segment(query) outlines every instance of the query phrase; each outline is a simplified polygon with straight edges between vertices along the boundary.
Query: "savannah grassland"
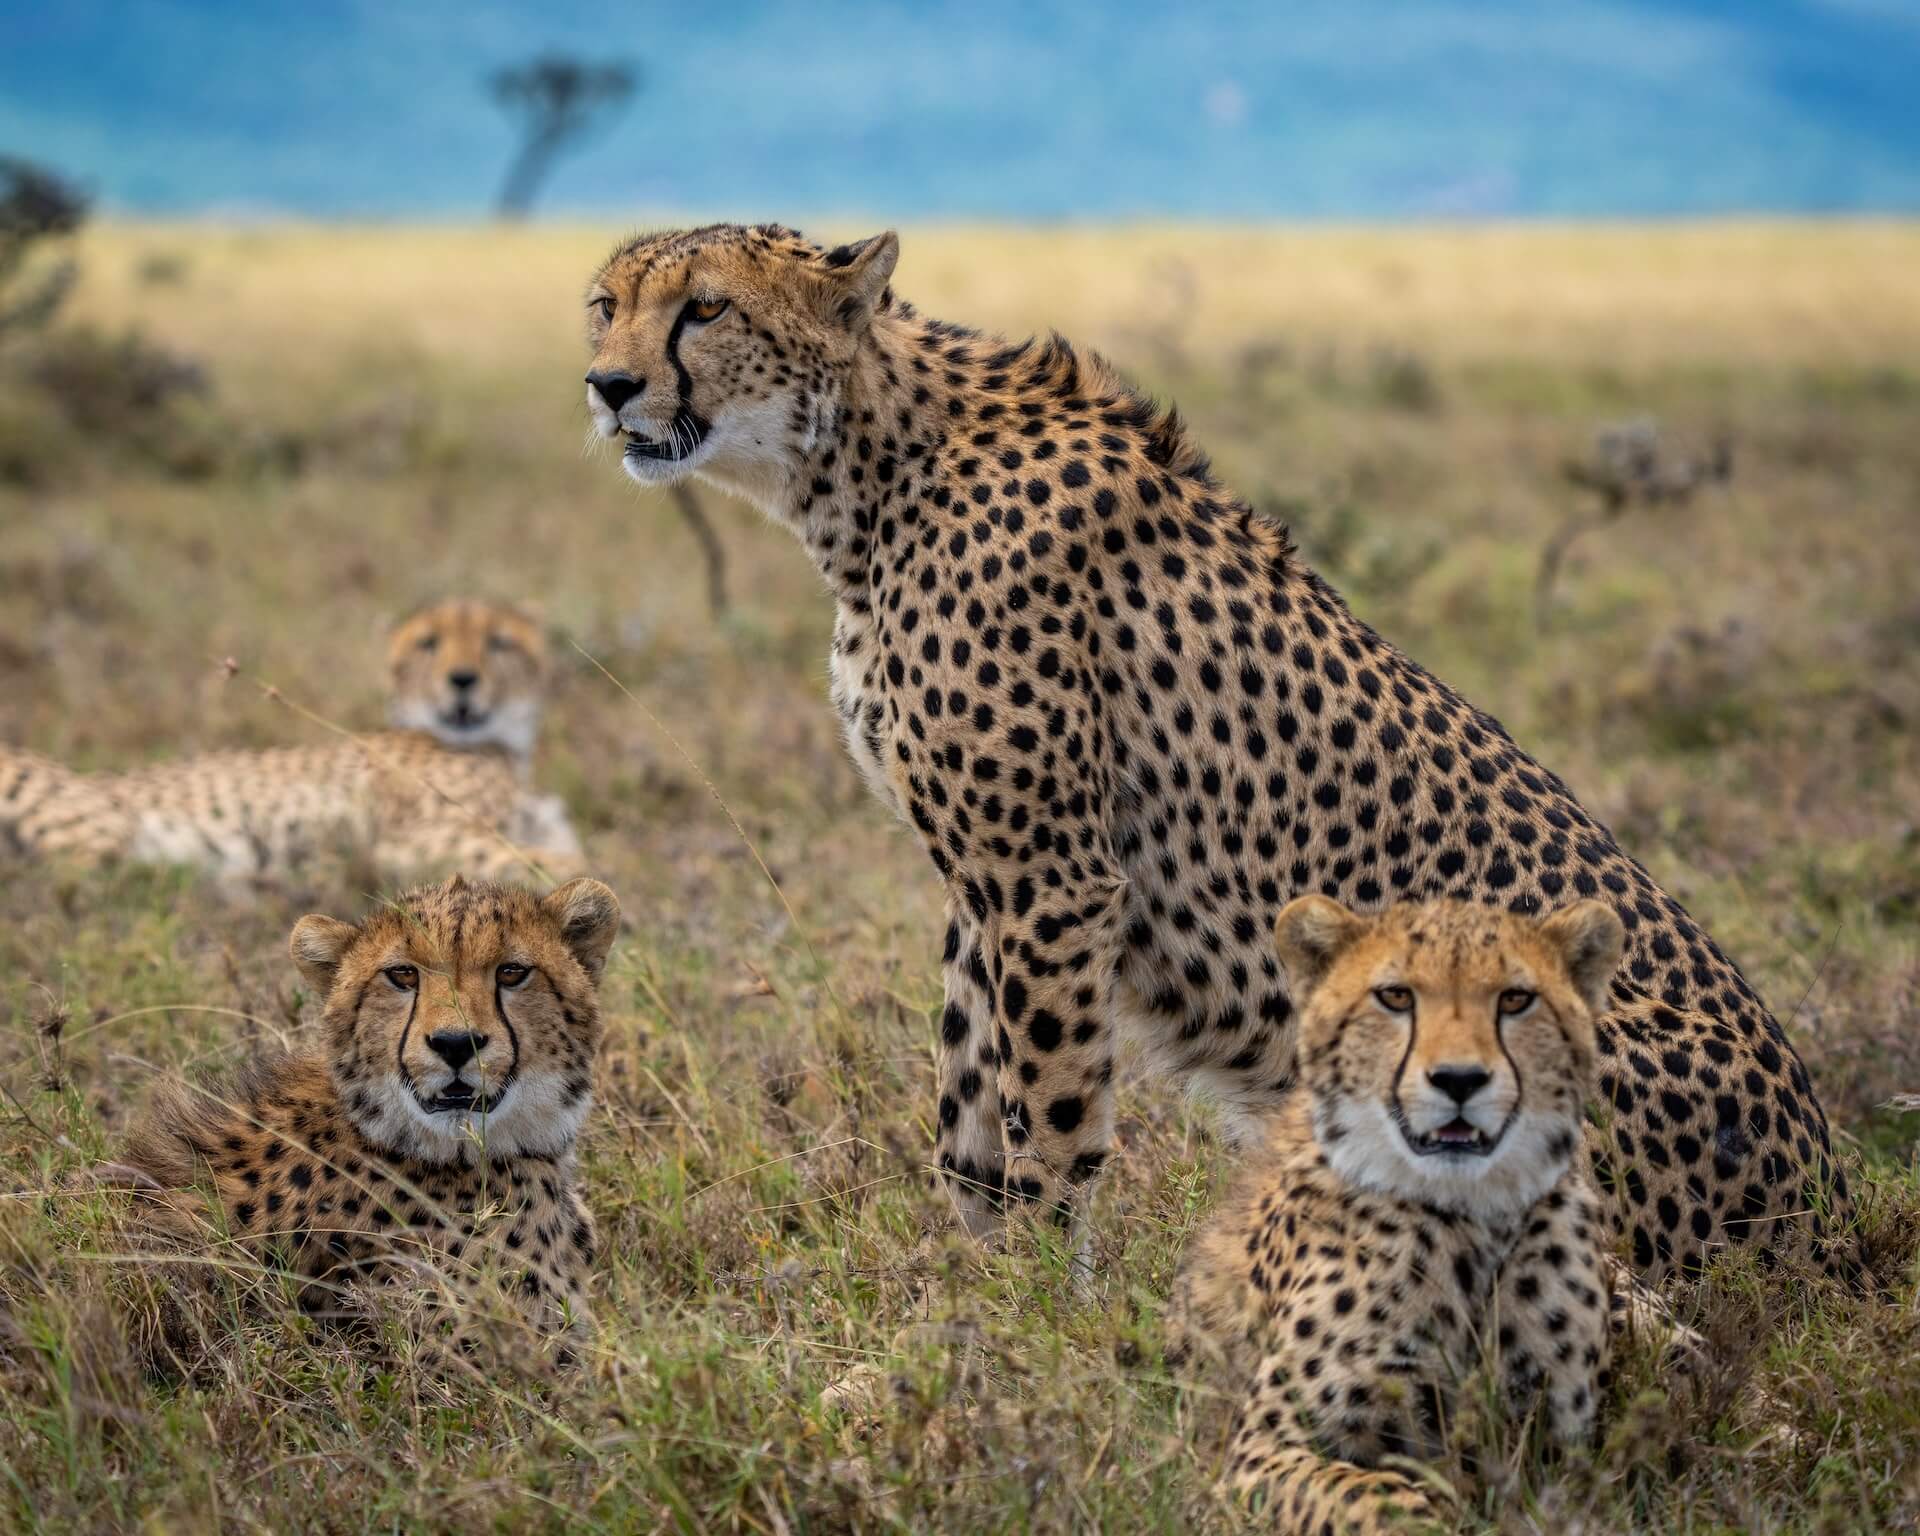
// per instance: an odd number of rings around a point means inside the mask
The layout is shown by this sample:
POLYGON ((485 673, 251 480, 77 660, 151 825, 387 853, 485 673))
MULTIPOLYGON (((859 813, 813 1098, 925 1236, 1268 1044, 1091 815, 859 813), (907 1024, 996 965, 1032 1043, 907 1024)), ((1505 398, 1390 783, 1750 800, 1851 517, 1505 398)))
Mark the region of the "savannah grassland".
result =
MULTIPOLYGON (((605 1241, 596 1353, 571 1379, 437 1382, 302 1322, 239 1251, 156 1271, 133 1264, 114 1204, 71 1178, 105 1155, 157 1073, 227 1064, 312 1017, 283 946, 301 912, 355 913, 375 892, 352 868, 243 894, 174 872, 0 871, 0 1526, 24 1530, 1237 1530, 1245 1518, 1210 1492, 1228 1405, 1162 1367, 1156 1319, 1181 1251, 1226 1166, 1205 1111, 1137 1079, 1122 1092, 1122 1152, 1097 1206, 1097 1282, 1077 1293, 1057 1245, 1030 1234, 988 1253, 959 1242, 926 1175, 941 895, 915 839, 868 798, 842 754, 824 696, 829 607, 797 545, 742 506, 706 500, 729 556, 732 615, 709 617, 697 548, 668 501, 639 494, 585 438, 578 295, 616 231, 120 227, 92 231, 61 327, 141 335, 203 365, 212 393, 153 413, 70 381, 63 406, 9 373, 0 420, 0 737, 93 768, 212 748, 306 741, 379 723, 381 629, 422 598, 471 590, 539 603, 558 638, 559 675, 537 774, 567 798, 631 919, 606 983, 609 1036, 584 1168, 605 1241)), ((897 286, 928 312, 1017 334, 1054 325, 1180 401, 1230 485, 1283 519, 1365 619, 1491 711, 1578 792, 1742 963, 1804 1052, 1864 1193, 1878 1290, 1853 1298, 1728 1264, 1694 1304, 1722 1364, 1696 1387, 1628 1358, 1599 1452, 1546 1461, 1476 1398, 1457 1425, 1463 1529, 1574 1533, 1900 1530, 1920 1522, 1920 1113, 1895 1107, 1920 1075, 1920 227, 1870 224, 1404 232, 907 230, 897 286), (1574 540, 1542 623, 1534 584, 1542 547, 1598 500, 1563 477, 1602 425, 1648 415, 1680 458, 1729 441, 1734 475, 1681 506, 1633 507, 1574 540)))

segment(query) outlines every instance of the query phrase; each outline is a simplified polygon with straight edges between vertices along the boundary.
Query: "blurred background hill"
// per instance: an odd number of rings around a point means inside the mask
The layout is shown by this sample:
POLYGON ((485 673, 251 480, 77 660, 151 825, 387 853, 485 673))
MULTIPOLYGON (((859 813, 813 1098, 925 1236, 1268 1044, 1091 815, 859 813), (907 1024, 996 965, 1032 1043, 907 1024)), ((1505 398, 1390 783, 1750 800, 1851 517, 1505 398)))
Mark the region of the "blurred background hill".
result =
POLYGON ((514 138, 487 95, 492 73, 545 50, 639 66, 642 90, 620 133, 603 133, 558 168, 546 205, 573 213, 673 211, 764 216, 882 211, 891 218, 1611 216, 1920 209, 1920 8, 1906 0, 1570 0, 1351 0, 1339 5, 1016 4, 1008 0, 527 6, 330 0, 299 7, 218 0, 12 0, 0 25, 0 143, 78 175, 111 211, 458 217, 486 209, 514 138))

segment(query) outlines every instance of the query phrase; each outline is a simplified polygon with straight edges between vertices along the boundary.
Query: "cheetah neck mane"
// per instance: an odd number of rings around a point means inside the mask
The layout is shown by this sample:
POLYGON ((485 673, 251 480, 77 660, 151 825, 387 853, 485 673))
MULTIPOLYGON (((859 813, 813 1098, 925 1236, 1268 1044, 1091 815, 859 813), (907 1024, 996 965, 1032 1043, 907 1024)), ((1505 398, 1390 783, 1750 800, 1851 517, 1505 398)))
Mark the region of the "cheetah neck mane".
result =
POLYGON ((1160 406, 1129 384, 1098 353, 1079 351, 1057 332, 1015 343, 917 314, 910 305, 894 301, 880 315, 833 398, 809 402, 805 449, 784 471, 725 483, 797 533, 838 599, 860 608, 879 564, 912 562, 915 550, 952 534, 953 509, 975 512, 986 537, 1023 541, 1045 530, 1090 527, 1097 519, 1171 504, 1235 525, 1277 565, 1294 556, 1287 530, 1224 491, 1175 408, 1160 406))

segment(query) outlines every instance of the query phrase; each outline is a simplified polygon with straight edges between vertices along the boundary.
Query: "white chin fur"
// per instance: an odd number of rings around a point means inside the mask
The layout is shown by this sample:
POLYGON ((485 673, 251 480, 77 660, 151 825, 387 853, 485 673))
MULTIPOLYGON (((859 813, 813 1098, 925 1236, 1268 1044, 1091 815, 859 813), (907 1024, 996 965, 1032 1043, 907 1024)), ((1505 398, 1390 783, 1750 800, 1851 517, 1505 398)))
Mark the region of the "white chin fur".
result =
POLYGON ((468 728, 447 724, 431 701, 415 698, 395 701, 389 711, 390 723, 397 728, 426 732, 453 749, 470 749, 483 746, 499 746, 519 757, 531 756, 538 733, 540 706, 532 699, 514 700, 494 708, 483 723, 468 728))
POLYGON ((1398 1124, 1380 1103, 1343 1101, 1333 1105, 1315 1104, 1314 1131, 1330 1166, 1344 1181, 1367 1191, 1492 1220, 1517 1218, 1557 1182, 1567 1166, 1567 1157, 1554 1155, 1550 1146, 1563 1127, 1522 1110, 1493 1151, 1484 1156, 1450 1155, 1420 1156, 1409 1147, 1398 1124))
POLYGON ((516 1077, 497 1108, 486 1113, 451 1112, 429 1113, 401 1079, 389 1075, 372 1091, 373 1113, 356 1121, 362 1134, 374 1145, 404 1157, 427 1163, 466 1162, 475 1156, 508 1157, 527 1155, 558 1156, 572 1146, 592 1104, 589 1094, 569 1106, 564 1099, 564 1080, 557 1074, 543 1073, 516 1077))
POLYGON ((622 452, 622 468, 633 481, 646 486, 671 485, 694 473, 725 491, 745 499, 776 520, 787 514, 789 474, 796 457, 808 451, 819 428, 811 426, 796 443, 789 424, 793 403, 783 396, 755 402, 729 405, 710 425, 700 445, 682 457, 671 461, 633 458, 622 452))

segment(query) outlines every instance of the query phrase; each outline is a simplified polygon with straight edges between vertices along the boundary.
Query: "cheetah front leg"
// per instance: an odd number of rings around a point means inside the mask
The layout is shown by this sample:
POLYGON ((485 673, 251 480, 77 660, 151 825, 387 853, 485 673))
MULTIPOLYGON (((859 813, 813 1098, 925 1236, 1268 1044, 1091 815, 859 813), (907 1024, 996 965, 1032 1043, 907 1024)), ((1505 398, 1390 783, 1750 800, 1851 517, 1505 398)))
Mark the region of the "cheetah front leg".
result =
POLYGON ((936 1149, 939 1167, 951 1190, 963 1229, 976 1238, 987 1235, 1000 1216, 1005 1176, 1001 1098, 997 1075, 994 997, 984 954, 982 929, 961 900, 949 901, 949 918, 943 956, 944 1006, 940 1022, 936 1069, 939 1092, 936 1149))
POLYGON ((1436 1532, 1447 1528, 1423 1490, 1400 1472, 1371 1469, 1325 1457, 1308 1447, 1284 1445, 1249 1454, 1249 1465, 1232 1477, 1233 1490, 1243 1497, 1263 1495, 1276 1519, 1276 1529, 1315 1536, 1322 1532, 1337 1532, 1344 1536, 1408 1536, 1415 1532, 1436 1532))
POLYGON ((1620 1257, 1608 1253, 1603 1264, 1610 1291, 1610 1333, 1616 1343, 1622 1340, 1649 1340, 1659 1345, 1663 1363, 1684 1373, 1697 1369, 1707 1358, 1707 1342, 1703 1335, 1680 1320, 1665 1296, 1651 1286, 1620 1257))
POLYGON ((1243 1410, 1231 1441, 1225 1484, 1242 1498, 1263 1498, 1278 1530, 1303 1533, 1339 1532, 1346 1536, 1371 1536, 1442 1528, 1439 1513, 1423 1488, 1399 1471, 1368 1468, 1321 1453, 1305 1434, 1288 1382, 1289 1356, 1274 1353, 1261 1362, 1254 1394, 1243 1410))
POLYGON ((1502 1268, 1497 1301, 1498 1346, 1509 1395, 1517 1408, 1544 1391, 1547 1423, 1555 1438, 1572 1445, 1589 1435, 1608 1367, 1611 1341, 1610 1318, 1613 1278, 1602 1242, 1602 1216, 1598 1196, 1581 1181, 1569 1177, 1534 1204, 1522 1239, 1502 1268))
POLYGON ((1008 1198, 1030 1202, 1068 1224, 1074 1219, 1076 1193, 1103 1168, 1112 1146, 1114 1034, 1112 995, 1119 951, 1121 893, 1118 882, 1068 878, 1086 867, 1082 857, 1057 848, 1054 859, 1004 870, 996 883, 1010 897, 983 924, 986 962, 994 1004, 995 1047, 1008 1198))

